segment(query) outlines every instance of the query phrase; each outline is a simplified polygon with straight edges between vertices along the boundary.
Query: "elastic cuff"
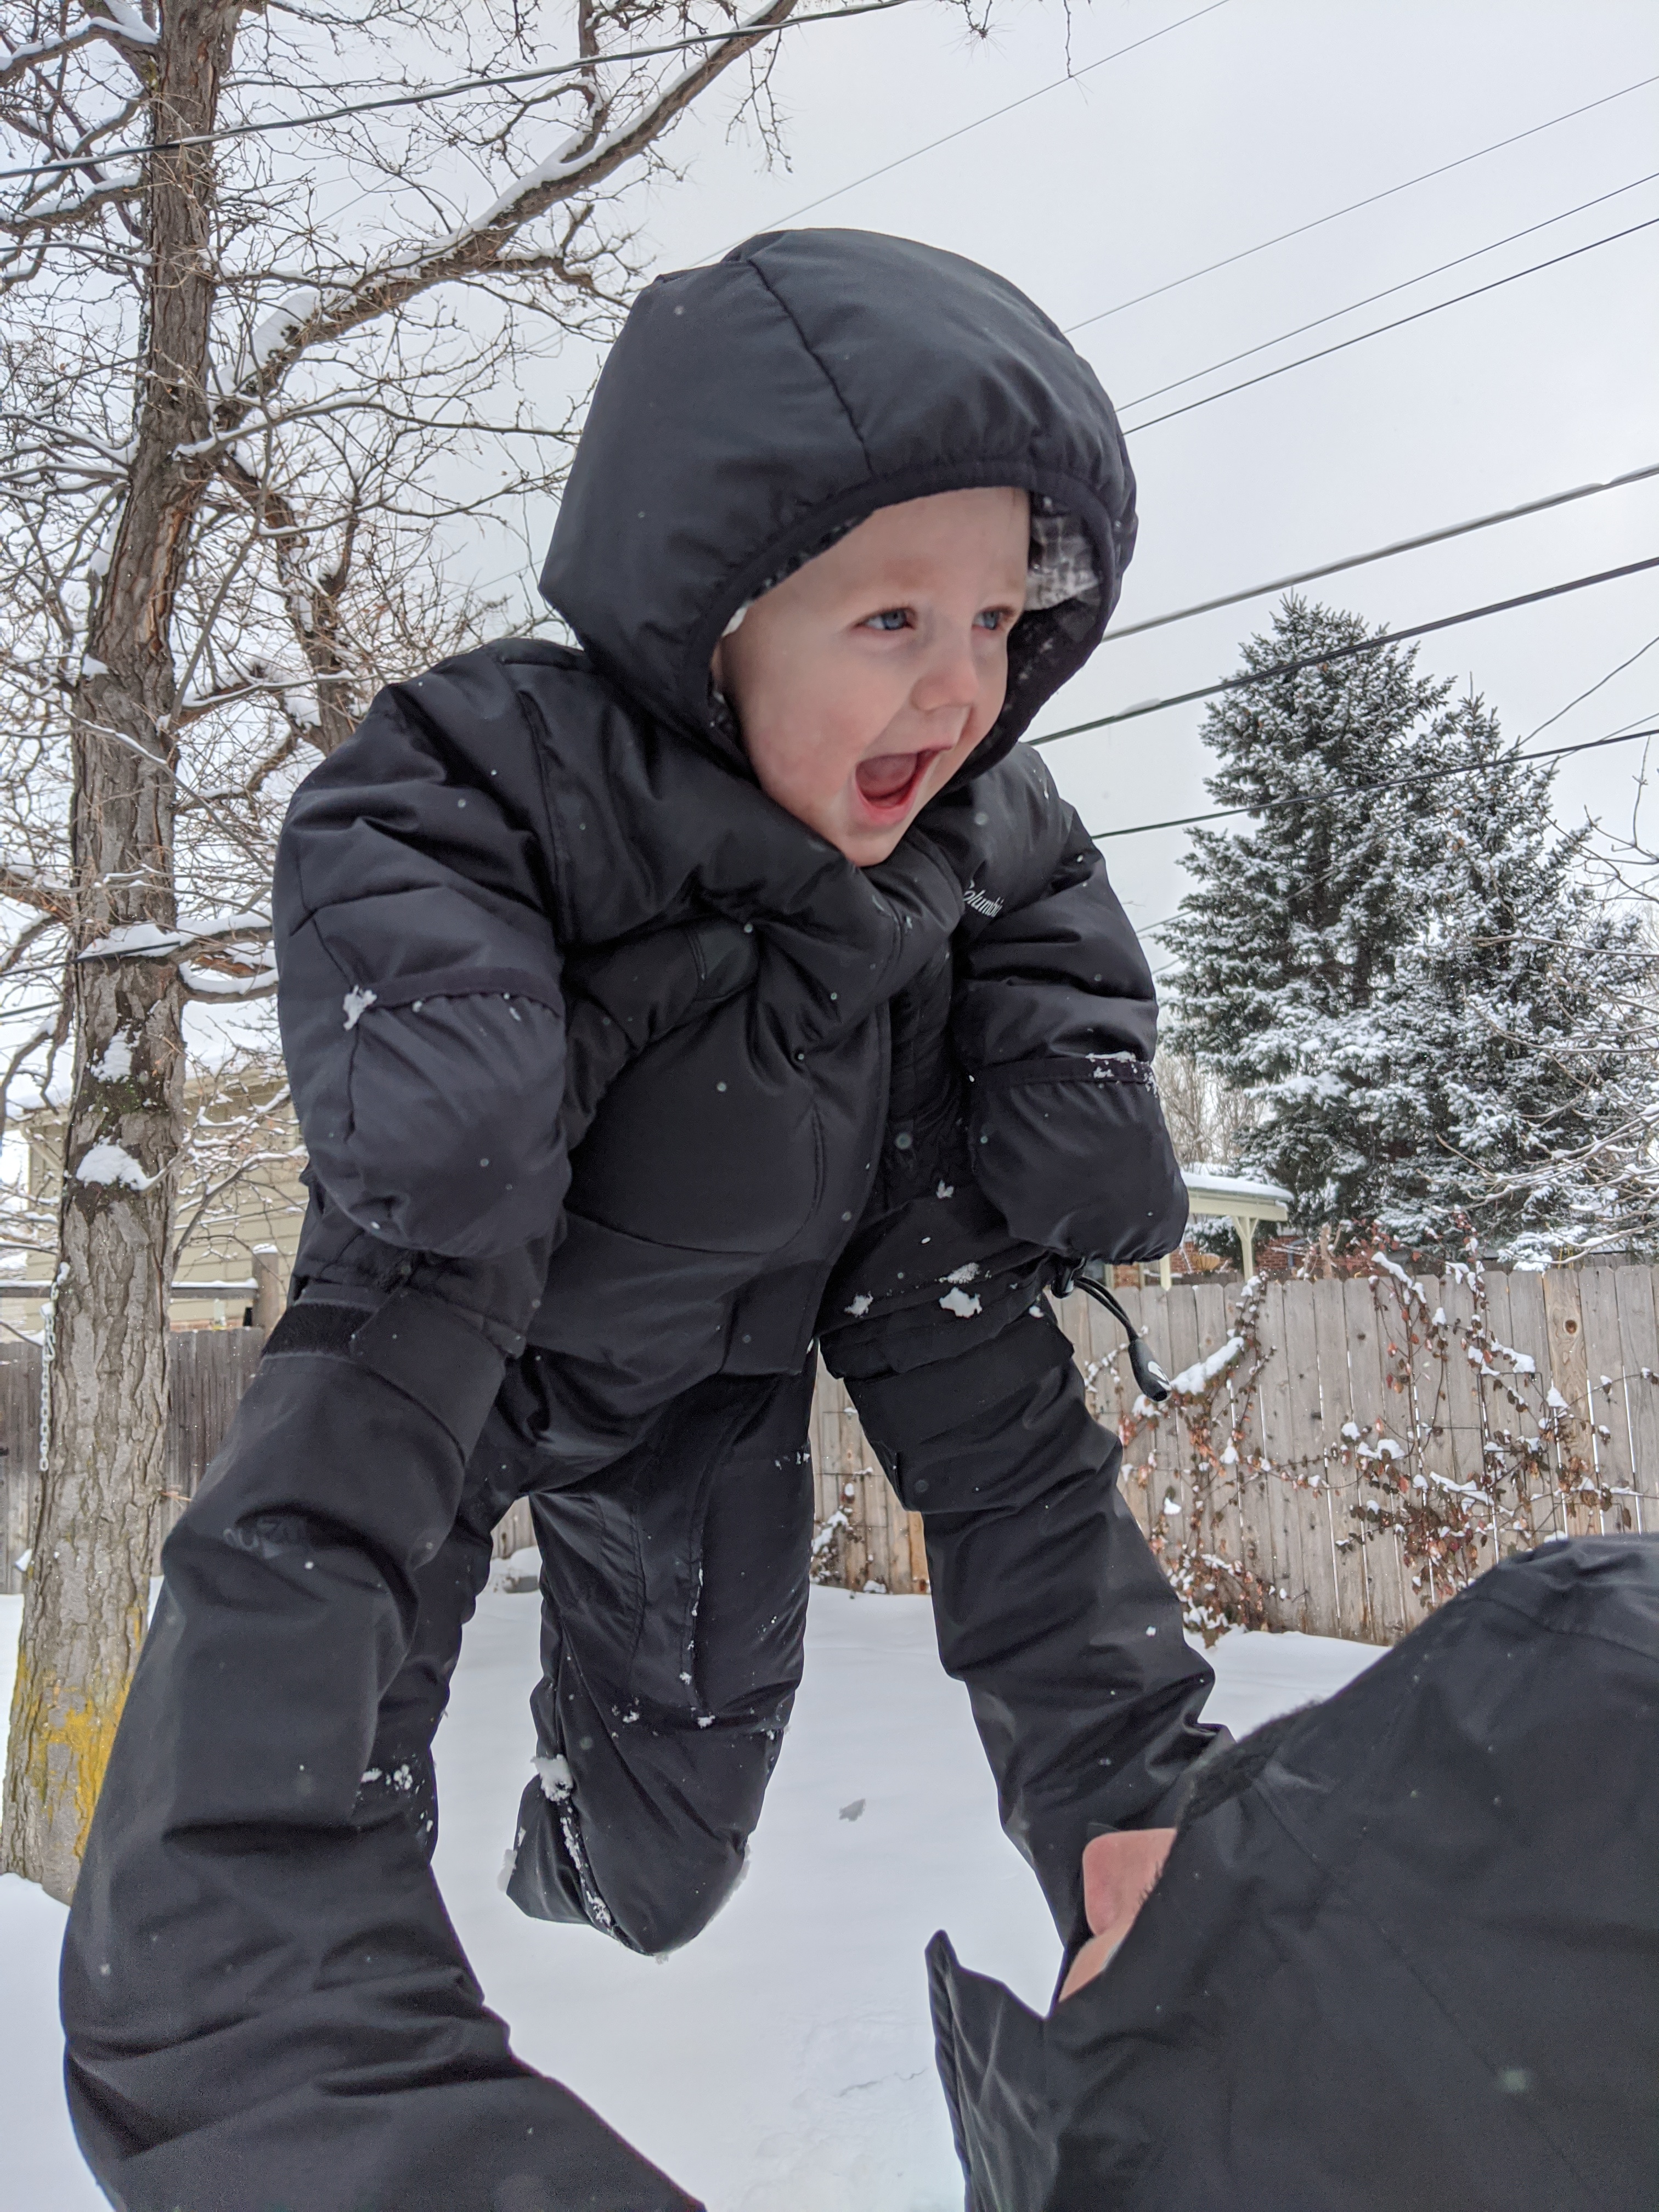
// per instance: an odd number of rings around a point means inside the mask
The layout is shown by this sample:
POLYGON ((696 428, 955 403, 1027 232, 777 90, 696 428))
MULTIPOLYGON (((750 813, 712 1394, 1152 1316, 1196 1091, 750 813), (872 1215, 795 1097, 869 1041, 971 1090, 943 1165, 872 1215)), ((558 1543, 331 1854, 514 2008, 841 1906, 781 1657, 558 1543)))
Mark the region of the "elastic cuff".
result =
POLYGON ((340 1358, 379 1376, 416 1403, 444 1427, 464 1457, 470 1455, 499 1391, 506 1356, 472 1323, 440 1300, 407 1290, 394 1292, 367 1312, 357 1304, 310 1297, 287 1310, 266 1344, 264 1358, 304 1355, 340 1358))
POLYGON ((1207 1790, 1212 1769, 1224 1754, 1236 1748, 1234 1737, 1229 1729, 1219 1723, 1194 1723, 1194 1729, 1211 1740, 1154 1802, 1120 1822, 1091 1824, 1088 1837, 1125 1830, 1181 1826, 1188 1816, 1189 1805, 1196 1792, 1207 1790))

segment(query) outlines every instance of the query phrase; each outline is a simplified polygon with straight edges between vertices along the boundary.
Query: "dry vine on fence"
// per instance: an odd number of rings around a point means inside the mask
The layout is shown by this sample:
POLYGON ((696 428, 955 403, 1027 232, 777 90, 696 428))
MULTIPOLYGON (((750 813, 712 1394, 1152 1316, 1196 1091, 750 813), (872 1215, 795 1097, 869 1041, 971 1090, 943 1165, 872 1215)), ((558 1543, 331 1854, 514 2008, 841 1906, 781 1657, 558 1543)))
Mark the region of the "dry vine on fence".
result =
POLYGON ((1356 1255, 1371 1293, 1384 1412, 1359 1421, 1336 1379, 1322 1370, 1309 1387, 1318 1400, 1316 1435, 1297 1452, 1270 1448, 1261 1402, 1265 1379, 1285 1351, 1264 1336, 1265 1279, 1245 1285, 1225 1344, 1176 1377, 1170 1401, 1159 1407, 1137 1396, 1118 1424, 1134 1480, 1161 1502, 1152 1544, 1183 1600, 1188 1626, 1210 1643, 1228 1626, 1273 1625, 1278 1589, 1253 1533, 1263 1519, 1248 1506, 1269 1484, 1328 1497, 1334 1549, 1396 1544, 1415 1607, 1430 1611, 1498 1559, 1582 1525, 1630 1524, 1596 1449, 1608 1439, 1542 1377, 1534 1355, 1502 1341, 1492 1324, 1485 1273, 1476 1255, 1447 1267, 1443 1287, 1461 1310, 1452 1316, 1376 1243, 1356 1255))

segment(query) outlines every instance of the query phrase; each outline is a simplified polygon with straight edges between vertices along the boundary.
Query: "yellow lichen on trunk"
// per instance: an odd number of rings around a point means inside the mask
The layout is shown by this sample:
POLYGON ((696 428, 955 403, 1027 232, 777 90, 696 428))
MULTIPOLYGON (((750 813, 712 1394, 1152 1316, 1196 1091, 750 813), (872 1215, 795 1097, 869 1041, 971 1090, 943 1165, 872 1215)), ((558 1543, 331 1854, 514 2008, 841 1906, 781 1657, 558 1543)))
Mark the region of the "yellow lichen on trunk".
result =
MULTIPOLYGON (((77 1864, 82 1855, 131 1681, 130 1671, 118 1679, 67 1685, 57 1679, 40 1680, 27 1665, 20 1664, 15 1683, 10 1718, 11 1735, 27 1747, 21 1765, 23 1783, 38 1805, 46 1829, 73 1835, 72 1855, 77 1864)), ((135 1660, 144 1623, 136 1608, 131 1620, 130 1640, 135 1660)))
MULTIPOLYGON (((69 1183, 62 1218, 65 1270, 52 1302, 46 1387, 49 1450, 35 1504, 6 1771, 0 1867, 37 1881, 60 1900, 72 1896, 107 1759, 143 1641, 160 1499, 165 1483, 167 1340, 160 1288, 168 1234, 167 1181, 161 1177, 143 1192, 69 1183)), ((109 1133, 139 1156, 155 1148, 148 1099, 131 1107, 109 1133)), ((110 1123, 94 1110, 70 1123, 74 1137, 110 1123)))

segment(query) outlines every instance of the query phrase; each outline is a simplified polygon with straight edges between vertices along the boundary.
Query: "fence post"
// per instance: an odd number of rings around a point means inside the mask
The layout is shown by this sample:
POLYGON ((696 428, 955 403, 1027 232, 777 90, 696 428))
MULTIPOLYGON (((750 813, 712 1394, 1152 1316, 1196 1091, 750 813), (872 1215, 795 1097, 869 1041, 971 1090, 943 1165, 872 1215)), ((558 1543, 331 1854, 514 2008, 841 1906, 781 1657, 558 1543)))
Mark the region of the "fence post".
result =
POLYGON ((253 1326, 264 1336, 268 1336, 285 1310, 286 1287, 280 1251, 275 1245, 254 1246, 252 1257, 255 1287, 252 1307, 253 1326))

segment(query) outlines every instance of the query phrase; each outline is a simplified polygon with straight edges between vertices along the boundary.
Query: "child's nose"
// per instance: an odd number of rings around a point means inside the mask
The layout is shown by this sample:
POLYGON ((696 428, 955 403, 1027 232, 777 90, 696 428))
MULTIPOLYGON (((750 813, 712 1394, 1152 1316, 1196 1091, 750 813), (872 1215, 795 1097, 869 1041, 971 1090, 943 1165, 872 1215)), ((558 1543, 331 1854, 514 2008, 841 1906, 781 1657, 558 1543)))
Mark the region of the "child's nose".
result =
POLYGON ((931 714, 945 709, 967 710, 975 704, 980 689, 980 675, 969 636, 945 635, 934 641, 925 666, 913 689, 912 702, 919 711, 931 714))

